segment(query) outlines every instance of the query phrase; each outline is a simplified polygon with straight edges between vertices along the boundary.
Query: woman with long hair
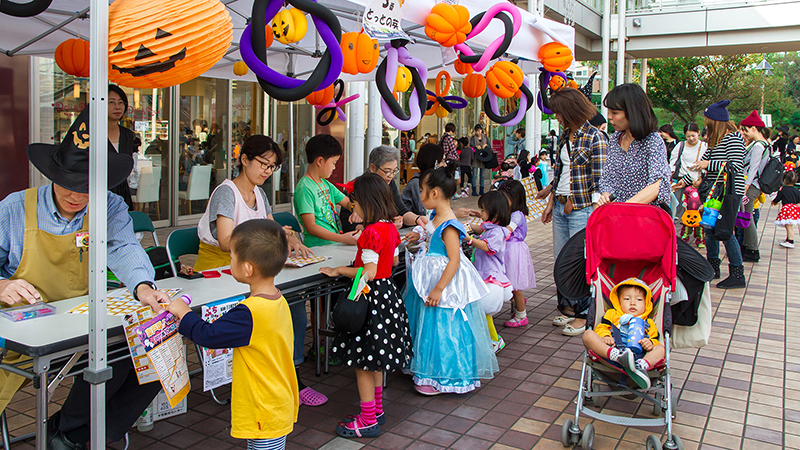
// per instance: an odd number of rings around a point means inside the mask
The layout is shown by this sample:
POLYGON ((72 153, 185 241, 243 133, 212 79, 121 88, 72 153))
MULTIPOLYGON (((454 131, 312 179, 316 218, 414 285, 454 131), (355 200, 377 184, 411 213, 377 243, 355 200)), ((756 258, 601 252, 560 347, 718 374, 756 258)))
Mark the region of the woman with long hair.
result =
MULTIPOLYGON (((550 100, 550 107, 563 129, 556 150, 556 159, 554 167, 554 178, 551 184, 540 192, 539 197, 549 196, 548 202, 541 219, 543 223, 553 222, 553 236, 554 260, 558 256, 568 239, 586 226, 589 216, 600 197, 599 183, 606 163, 607 139, 603 133, 588 122, 596 115, 596 109, 579 90, 569 88, 565 88, 553 94, 550 100)), ((588 304, 578 302, 570 305, 562 304, 558 308, 567 315, 555 318, 553 324, 565 327, 561 334, 576 336, 582 334, 585 329, 585 320, 588 304)))
MULTIPOLYGON (((709 106, 704 113, 706 126, 708 130, 708 149, 701 160, 694 165, 693 170, 707 170, 706 176, 715 177, 722 170, 727 173, 726 196, 733 196, 738 200, 738 205, 745 193, 744 158, 745 154, 745 145, 743 136, 737 129, 736 124, 730 120, 727 107, 732 101, 723 100, 709 106)), ((729 262, 729 276, 716 286, 721 289, 742 288, 746 287, 741 249, 735 235, 724 242, 729 262)), ((707 258, 714 268, 716 278, 720 278, 719 242, 711 231, 706 236, 707 258)), ((723 189, 720 184, 715 189, 723 189)))
POLYGON ((615 201, 657 205, 669 209, 670 199, 670 174, 665 145, 657 130, 657 120, 649 100, 643 89, 637 84, 628 83, 616 87, 610 91, 604 100, 605 106, 609 108, 609 120, 615 131, 610 137, 606 161, 599 184, 601 194, 598 204, 602 205, 611 201, 611 195, 617 196, 615 201))
POLYGON ((680 140, 676 134, 672 125, 670 124, 665 124, 658 128, 658 132, 664 141, 666 148, 668 159, 671 159, 673 149, 679 144, 680 140))

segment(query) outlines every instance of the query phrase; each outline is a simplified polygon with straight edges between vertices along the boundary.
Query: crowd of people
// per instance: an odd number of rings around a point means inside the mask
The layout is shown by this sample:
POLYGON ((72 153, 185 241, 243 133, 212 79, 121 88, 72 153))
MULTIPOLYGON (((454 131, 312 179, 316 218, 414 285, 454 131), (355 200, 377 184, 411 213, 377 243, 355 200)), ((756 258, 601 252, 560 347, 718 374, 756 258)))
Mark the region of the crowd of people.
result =
MULTIPOLYGON (((276 224, 262 185, 283 165, 283 151, 269 136, 248 136, 236 157, 237 175, 214 188, 197 228, 201 247, 194 268, 198 271, 229 265, 236 280, 249 286, 251 296, 214 323, 206 323, 181 301, 172 302, 156 288, 151 262, 134 236, 125 198, 132 169, 133 139, 118 123, 127 99, 112 87, 109 96, 108 265, 142 304, 169 311, 180 319, 179 333, 207 348, 234 348, 231 436, 248 440, 248 448, 283 448, 302 405, 319 406, 328 398, 302 383, 296 368, 304 359, 306 304, 288 305, 274 282, 288 255, 307 256, 335 243, 357 247, 353 266, 321 267, 320 272, 332 278, 345 277, 368 284, 366 316, 352 331, 338 326, 331 353, 354 370, 361 411, 344 419, 334 429, 341 437, 376 437, 387 420, 382 401, 384 372, 405 370, 411 374, 416 391, 424 396, 471 393, 500 369, 495 354, 506 346, 493 321, 508 301, 512 312, 504 327, 528 327, 525 291, 536 286, 534 263, 527 243, 529 206, 521 179, 532 175, 546 204, 540 221, 552 224, 553 254, 556 259, 573 236, 585 229, 592 212, 611 202, 648 204, 665 209, 677 221, 711 197, 720 199, 722 215, 716 226, 694 234, 696 246, 705 249, 716 278, 721 278, 720 241, 726 248, 729 276, 716 285, 723 290, 746 287, 742 262, 760 260, 757 235, 758 205, 766 202, 765 194, 775 193, 772 203, 783 203, 776 223, 787 228, 783 247, 793 248, 793 225, 800 224, 800 190, 794 187, 798 138, 779 126, 776 140, 755 111, 738 124, 730 120, 727 99, 706 107, 704 124, 686 123, 681 141, 671 125, 659 126, 649 100, 639 84, 622 84, 611 90, 604 100, 613 134, 605 132, 606 121, 582 92, 567 87, 553 94, 549 104, 562 128, 561 136, 548 135, 546 148, 531 155, 525 147, 525 129, 517 129, 507 143, 504 162, 493 153, 480 123, 469 138, 456 139, 454 124, 447 124, 440 142, 417 146, 410 135, 401 136, 401 150, 383 145, 370 151, 368 172, 338 187, 329 181, 344 151, 337 139, 324 133, 309 138, 304 149, 307 167, 296 188, 293 201, 302 234, 276 224), (773 158, 787 164, 780 188, 768 189, 765 173, 773 158), (402 161, 412 156, 420 172, 407 181, 402 193, 395 182, 402 161), (410 264, 404 289, 391 276, 401 256, 410 264), (479 196, 477 210, 452 207, 451 200, 468 194, 479 196), (738 233, 722 225, 741 212, 754 216, 738 233), (480 224, 466 226, 458 219, 478 217, 480 224), (499 173, 489 183, 484 171, 499 173), (399 229, 413 227, 401 237, 399 229)), ((0 204, 0 300, 7 305, 59 300, 88 292, 88 261, 75 238, 87 229, 88 152, 81 133, 88 119, 88 108, 77 119, 61 145, 31 144, 27 157, 53 184, 8 195, 0 204)), ((632 347, 619 346, 613 331, 632 315, 651 322, 652 296, 648 286, 635 278, 614 286, 603 326, 587 331, 586 317, 592 298, 570 299, 558 295, 559 316, 552 321, 568 336, 582 336, 587 349, 618 363, 642 388, 649 387, 648 371, 665 356, 655 325, 632 347)), ((158 383, 139 386, 129 358, 114 364, 113 378, 107 384, 108 438, 119 440, 157 393, 158 383)), ((48 420, 48 448, 81 449, 89 440, 88 383, 78 376, 61 411, 48 420)), ((23 383, 23 378, 0 371, 3 406, 23 383)), ((685 221, 677 236, 689 242, 692 226, 685 221)), ((24 361, 23 355, 8 354, 5 361, 24 361)))

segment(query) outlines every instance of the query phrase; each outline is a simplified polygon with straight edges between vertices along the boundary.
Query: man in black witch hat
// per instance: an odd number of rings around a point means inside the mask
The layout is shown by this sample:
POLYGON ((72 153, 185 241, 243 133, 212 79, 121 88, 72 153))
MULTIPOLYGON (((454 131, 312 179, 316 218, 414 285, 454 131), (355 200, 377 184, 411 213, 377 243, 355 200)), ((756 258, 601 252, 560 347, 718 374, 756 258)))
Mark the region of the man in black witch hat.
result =
MULTIPOLYGON (((9 305, 56 301, 88 294, 88 226, 87 207, 89 200, 89 115, 87 107, 74 122, 60 145, 32 144, 27 147, 27 154, 31 162, 52 184, 10 194, 0 202, 0 304, 4 307, 9 305)), ((154 270, 148 257, 134 235, 128 208, 121 197, 109 192, 107 197, 108 235, 108 266, 142 304, 159 309, 158 302, 168 302, 170 297, 154 288, 154 270)), ((106 383, 107 437, 119 441, 160 390, 160 383, 139 384, 130 357, 113 364, 113 378, 106 383)), ((61 410, 48 421, 48 449, 83 449, 90 438, 90 385, 78 376, 61 410)), ((108 152, 108 187, 113 188, 123 182, 131 172, 133 160, 127 155, 108 152)), ((24 378, 0 370, 0 410, 4 409, 14 394, 24 384, 24 378)), ((26 357, 9 351, 3 363, 21 362, 26 357)))

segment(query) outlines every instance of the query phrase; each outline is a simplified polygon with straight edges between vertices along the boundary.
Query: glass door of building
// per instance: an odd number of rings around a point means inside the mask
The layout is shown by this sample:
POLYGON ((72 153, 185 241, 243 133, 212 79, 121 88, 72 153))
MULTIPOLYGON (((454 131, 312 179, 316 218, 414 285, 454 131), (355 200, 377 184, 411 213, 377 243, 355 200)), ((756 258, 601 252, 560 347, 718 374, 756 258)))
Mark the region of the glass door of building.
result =
POLYGON ((200 77, 180 85, 180 105, 178 127, 178 167, 172 170, 178 176, 178 205, 179 223, 195 221, 204 212, 212 190, 227 177, 230 163, 230 154, 228 96, 229 80, 200 77))

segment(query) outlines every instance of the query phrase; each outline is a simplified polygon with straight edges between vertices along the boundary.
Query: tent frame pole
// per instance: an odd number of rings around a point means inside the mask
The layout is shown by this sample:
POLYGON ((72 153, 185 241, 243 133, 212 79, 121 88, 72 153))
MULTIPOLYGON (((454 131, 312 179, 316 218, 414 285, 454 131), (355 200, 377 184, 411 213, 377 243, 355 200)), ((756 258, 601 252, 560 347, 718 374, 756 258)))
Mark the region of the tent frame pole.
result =
POLYGON ((105 382, 112 377, 112 368, 107 366, 106 294, 107 262, 107 197, 108 121, 107 117, 108 69, 108 15, 109 5, 106 0, 91 0, 90 5, 92 16, 90 23, 90 115, 89 132, 90 136, 89 199, 89 236, 90 240, 89 257, 89 363, 82 378, 90 384, 91 414, 91 448, 97 450, 106 448, 106 397, 105 382))
MULTIPOLYGON (((14 56, 17 52, 42 39, 88 13, 91 7, 89 7, 75 13, 70 17, 59 24, 13 49, 5 51, 7 56, 14 56)), ((109 8, 106 4, 106 10, 109 8)), ((106 25, 108 21, 106 16, 106 25)), ((106 32, 106 41, 107 39, 107 30, 106 32)), ((105 69, 105 73, 107 73, 107 69, 105 69)), ((107 61, 107 56, 105 58, 107 61)))

